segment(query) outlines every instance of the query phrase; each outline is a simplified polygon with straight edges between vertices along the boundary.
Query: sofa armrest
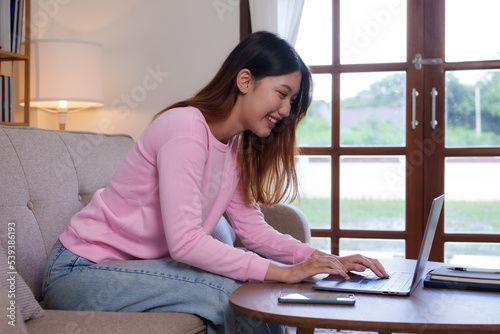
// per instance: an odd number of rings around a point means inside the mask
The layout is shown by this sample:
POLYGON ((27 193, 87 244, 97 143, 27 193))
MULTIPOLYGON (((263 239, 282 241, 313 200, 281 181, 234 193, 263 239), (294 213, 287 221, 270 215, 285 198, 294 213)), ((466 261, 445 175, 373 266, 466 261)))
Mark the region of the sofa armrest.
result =
POLYGON ((262 205, 261 209, 268 224, 283 234, 288 234, 296 239, 309 244, 311 240, 311 233, 307 218, 301 210, 293 206, 284 204, 278 204, 271 207, 262 205))
MULTIPOLYGON (((271 207, 263 205, 260 206, 262 212, 267 223, 278 231, 283 234, 288 234, 298 240, 309 244, 311 239, 311 233, 307 219, 302 211, 295 207, 285 204, 278 204, 271 207)), ((238 237, 233 245, 236 247, 244 247, 238 237)))

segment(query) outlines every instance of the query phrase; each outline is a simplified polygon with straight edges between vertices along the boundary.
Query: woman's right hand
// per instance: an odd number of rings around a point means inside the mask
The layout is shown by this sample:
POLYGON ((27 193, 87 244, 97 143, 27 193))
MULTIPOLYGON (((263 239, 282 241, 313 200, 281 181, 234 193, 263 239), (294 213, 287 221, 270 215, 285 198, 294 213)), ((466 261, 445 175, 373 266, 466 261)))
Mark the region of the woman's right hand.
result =
POLYGON ((336 256, 330 255, 325 256, 323 255, 312 255, 311 257, 300 263, 295 265, 280 265, 273 263, 271 263, 266 274, 265 280, 277 281, 287 283, 297 283, 317 274, 329 274, 340 275, 349 280, 346 269, 336 256))
POLYGON ((347 273, 350 270, 363 271, 368 268, 381 278, 385 278, 389 277, 384 268, 378 260, 366 257, 358 254, 341 257, 317 251, 312 256, 299 264, 288 266, 271 263, 266 275, 266 280, 272 280, 287 283, 297 283, 317 274, 328 274, 339 275, 346 279, 350 279, 347 273))

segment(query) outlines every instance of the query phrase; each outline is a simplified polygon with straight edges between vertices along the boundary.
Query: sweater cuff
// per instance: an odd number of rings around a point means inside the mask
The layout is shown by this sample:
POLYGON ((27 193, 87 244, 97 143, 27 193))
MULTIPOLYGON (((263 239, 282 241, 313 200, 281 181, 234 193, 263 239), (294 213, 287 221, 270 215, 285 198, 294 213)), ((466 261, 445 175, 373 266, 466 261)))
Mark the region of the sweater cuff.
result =
POLYGON ((263 258, 257 255, 256 256, 252 261, 251 264, 248 268, 247 275, 247 280, 264 281, 265 281, 265 277, 266 275, 271 262, 270 260, 263 258))
POLYGON ((305 243, 304 243, 297 247, 294 257, 294 264, 296 264, 302 262, 307 259, 311 257, 312 255, 317 249, 312 247, 309 245, 305 243))

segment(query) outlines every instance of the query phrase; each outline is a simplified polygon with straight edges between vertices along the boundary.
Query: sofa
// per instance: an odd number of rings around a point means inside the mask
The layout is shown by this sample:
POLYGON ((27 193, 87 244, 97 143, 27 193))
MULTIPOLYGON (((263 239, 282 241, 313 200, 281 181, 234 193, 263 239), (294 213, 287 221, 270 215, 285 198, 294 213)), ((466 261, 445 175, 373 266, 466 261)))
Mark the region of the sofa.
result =
MULTIPOLYGON (((0 319, 0 333, 93 333, 206 333, 206 328, 203 319, 191 314, 175 313, 130 313, 50 310, 44 308, 41 291, 43 270, 49 253, 54 243, 73 215, 87 204, 96 190, 106 185, 134 142, 129 135, 108 135, 96 133, 48 130, 28 127, 0 126, 0 307, 3 313, 0 319)), ((280 232, 291 235, 304 242, 310 242, 310 231, 304 215, 294 207, 282 204, 271 207, 262 207, 266 220, 280 232)), ((238 243, 226 219, 223 216, 212 235, 227 243, 238 243)))

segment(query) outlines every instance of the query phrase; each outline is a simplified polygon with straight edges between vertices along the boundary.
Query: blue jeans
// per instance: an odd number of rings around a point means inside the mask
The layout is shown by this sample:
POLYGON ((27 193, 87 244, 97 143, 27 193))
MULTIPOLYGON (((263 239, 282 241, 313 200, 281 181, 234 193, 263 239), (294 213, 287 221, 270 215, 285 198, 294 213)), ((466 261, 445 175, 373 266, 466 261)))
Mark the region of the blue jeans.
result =
POLYGON ((97 264, 74 254, 57 241, 52 250, 44 273, 43 294, 47 307, 53 309, 130 312, 178 312, 195 314, 206 320, 208 333, 284 333, 284 327, 250 320, 237 315, 229 308, 229 295, 243 283, 168 259, 147 260, 108 261, 97 264))

